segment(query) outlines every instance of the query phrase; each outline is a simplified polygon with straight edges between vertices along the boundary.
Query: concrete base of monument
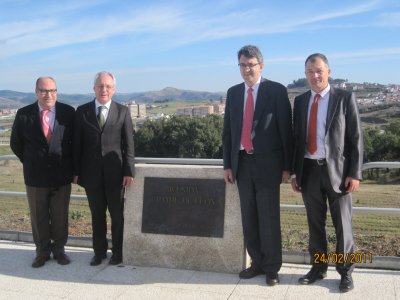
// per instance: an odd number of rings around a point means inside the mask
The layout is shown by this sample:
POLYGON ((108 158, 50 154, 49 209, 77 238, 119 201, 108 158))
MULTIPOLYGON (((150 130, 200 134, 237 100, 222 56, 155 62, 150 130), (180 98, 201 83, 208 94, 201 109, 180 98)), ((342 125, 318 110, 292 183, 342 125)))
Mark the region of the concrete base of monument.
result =
POLYGON ((240 210, 239 196, 235 185, 225 185, 223 181, 223 169, 219 166, 173 165, 163 165, 139 164, 136 167, 135 183, 126 191, 123 258, 124 264, 143 266, 151 266, 205 271, 238 273, 246 266, 246 254, 243 237, 240 210))

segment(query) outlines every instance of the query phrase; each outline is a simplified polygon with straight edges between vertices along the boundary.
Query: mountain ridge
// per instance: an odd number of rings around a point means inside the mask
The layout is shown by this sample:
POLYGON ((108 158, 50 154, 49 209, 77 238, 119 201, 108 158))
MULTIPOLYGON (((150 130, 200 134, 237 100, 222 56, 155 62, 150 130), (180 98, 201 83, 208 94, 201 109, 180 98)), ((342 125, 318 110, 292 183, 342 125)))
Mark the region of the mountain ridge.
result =
MULTIPOLYGON (((156 101, 166 100, 183 101, 214 100, 218 100, 225 95, 225 92, 215 92, 197 91, 174 88, 175 87, 166 87, 160 90, 142 92, 120 93, 115 93, 112 99, 118 102, 126 102, 135 101, 138 103, 152 103, 156 101)), ((33 102, 36 101, 36 95, 32 92, 21 92, 9 90, 0 90, 0 107, 20 107, 33 102)), ((86 94, 81 94, 75 93, 71 94, 63 93, 58 93, 58 101, 73 105, 79 105, 91 101, 94 97, 94 93, 86 94)))

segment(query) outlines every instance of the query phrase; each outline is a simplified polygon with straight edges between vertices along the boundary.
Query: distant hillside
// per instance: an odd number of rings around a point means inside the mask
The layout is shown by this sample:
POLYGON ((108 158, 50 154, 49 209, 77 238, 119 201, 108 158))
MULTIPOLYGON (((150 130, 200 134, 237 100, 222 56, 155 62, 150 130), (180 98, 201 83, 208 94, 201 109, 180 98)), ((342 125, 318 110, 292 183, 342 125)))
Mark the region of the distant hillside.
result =
POLYGON ((4 108, 10 108, 17 107, 19 106, 19 102, 15 101, 14 100, 2 97, 0 97, 0 109, 1 107, 4 108))
POLYGON ((139 102, 151 102, 165 100, 167 99, 177 101, 184 101, 211 100, 217 100, 224 96, 226 92, 220 92, 214 93, 210 92, 198 91, 184 90, 171 87, 167 87, 159 91, 151 91, 134 95, 139 102))
MULTIPOLYGON (((169 100, 174 101, 187 101, 210 100, 217 100, 224 96, 226 92, 219 92, 215 93, 209 92, 185 90, 169 87, 168 87, 158 91, 154 91, 131 93, 116 93, 113 98, 115 101, 122 102, 135 101, 138 103, 151 103, 155 101, 169 100)), ((33 93, 26 93, 8 90, 0 90, 0 108, 9 107, 19 107, 35 101, 37 96, 33 93)), ((94 98, 94 94, 66 94, 58 93, 58 100, 61 102, 68 103, 75 106, 89 101, 94 98)))

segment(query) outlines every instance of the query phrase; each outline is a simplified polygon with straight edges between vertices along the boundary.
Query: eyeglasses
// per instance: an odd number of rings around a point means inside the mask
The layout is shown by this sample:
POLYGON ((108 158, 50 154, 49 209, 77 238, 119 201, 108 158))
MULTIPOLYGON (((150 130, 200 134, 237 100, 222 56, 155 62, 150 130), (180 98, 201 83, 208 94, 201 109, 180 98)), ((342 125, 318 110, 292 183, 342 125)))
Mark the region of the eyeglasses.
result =
POLYGON ((114 88, 114 86, 110 85, 96 85, 95 87, 99 89, 103 89, 104 88, 108 90, 110 90, 114 88))
POLYGON ((255 67, 255 66, 261 64, 259 63, 252 64, 250 63, 251 64, 239 63, 238 64, 239 67, 244 69, 249 68, 251 69, 255 67))
POLYGON ((40 87, 37 91, 41 94, 47 94, 47 93, 51 94, 55 94, 57 91, 57 89, 40 89, 40 87))

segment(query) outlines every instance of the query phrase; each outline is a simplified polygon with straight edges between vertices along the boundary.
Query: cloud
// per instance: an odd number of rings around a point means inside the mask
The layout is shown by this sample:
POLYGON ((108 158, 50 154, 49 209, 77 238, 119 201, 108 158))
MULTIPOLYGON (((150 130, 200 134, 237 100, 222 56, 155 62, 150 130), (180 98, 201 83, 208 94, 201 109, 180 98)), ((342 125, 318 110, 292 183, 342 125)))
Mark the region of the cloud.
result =
POLYGON ((386 48, 372 49, 359 51, 347 52, 338 52, 330 54, 330 57, 332 57, 336 59, 341 59, 346 58, 344 59, 355 58, 375 58, 386 59, 386 58, 395 56, 396 57, 400 57, 400 48, 386 48))
MULTIPOLYGON (((335 52, 327 53, 328 59, 331 61, 335 61, 339 62, 346 59, 363 59, 367 62, 370 58, 376 58, 384 60, 388 58, 395 57, 400 57, 400 48, 393 47, 395 48, 380 48, 365 50, 357 51, 339 52, 335 52)), ((265 59, 266 63, 271 64, 279 64, 296 62, 304 62, 306 57, 310 54, 306 54, 302 56, 300 55, 290 56, 278 57, 267 59, 265 59)))
POLYGON ((52 19, 44 22, 38 20, 31 22, 16 22, 0 25, 1 33, 0 40, 6 45, 0 49, 0 58, 46 49, 96 41, 122 35, 137 33, 164 33, 169 30, 173 30, 179 26, 184 26, 184 24, 180 24, 179 12, 173 9, 159 7, 157 8, 149 8, 146 10, 123 16, 110 16, 105 18, 91 19, 80 19, 67 25, 64 20, 52 19))
POLYGON ((399 27, 400 25, 400 12, 392 12, 390 13, 382 13, 378 16, 376 21, 376 25, 392 27, 399 27))
POLYGON ((3 40, 5 43, 12 42, 13 39, 31 35, 37 32, 42 32, 50 29, 55 26, 55 22, 51 21, 44 20, 38 20, 33 22, 19 21, 4 24, 0 24, 0 40, 3 40))
MULTIPOLYGON (((167 5, 155 5, 131 6, 125 11, 102 11, 95 17, 88 18, 83 12, 87 8, 103 4, 105 0, 94 1, 72 1, 65 5, 55 4, 46 9, 32 10, 31 15, 39 14, 39 18, 29 21, 24 21, 0 24, 0 59, 21 54, 59 47, 104 41, 108 42, 118 36, 120 43, 130 43, 134 47, 146 45, 149 47, 172 48, 199 43, 255 35, 264 35, 305 30, 322 25, 326 28, 337 26, 337 22, 325 25, 325 21, 361 14, 374 10, 382 3, 378 0, 374 0, 353 5, 337 5, 324 9, 327 13, 310 15, 310 11, 315 10, 315 2, 298 4, 293 9, 282 10, 283 6, 271 7, 269 3, 263 3, 260 7, 249 9, 243 9, 234 2, 226 1, 219 5, 214 5, 212 1, 196 7, 172 2, 167 5), (69 11, 77 11, 76 17, 64 14, 69 11), (43 21, 44 13, 47 18, 43 21)), ((389 15, 392 23, 398 22, 399 16, 393 13, 389 15)))
POLYGON ((338 7, 334 10, 327 13, 317 14, 316 15, 306 19, 303 22, 303 24, 318 22, 332 19, 337 18, 356 15, 372 11, 378 8, 382 2, 381 0, 375 0, 356 5, 344 7, 338 7))
MULTIPOLYGON (((282 7, 274 8, 269 7, 234 11, 229 13, 221 13, 214 17, 201 18, 189 16, 181 21, 186 24, 177 33, 171 41, 174 45, 183 45, 239 37, 257 35, 266 35, 286 32, 287 33, 310 29, 309 25, 313 25, 316 29, 320 28, 321 24, 326 28, 337 27, 338 23, 328 24, 324 24, 327 21, 366 13, 377 9, 382 2, 381 0, 373 0, 368 2, 354 5, 336 6, 325 8, 330 13, 310 15, 310 11, 315 10, 314 3, 302 3, 298 10, 296 7, 282 11, 282 7)), ((353 24, 349 26, 360 26, 357 24, 353 24)))

